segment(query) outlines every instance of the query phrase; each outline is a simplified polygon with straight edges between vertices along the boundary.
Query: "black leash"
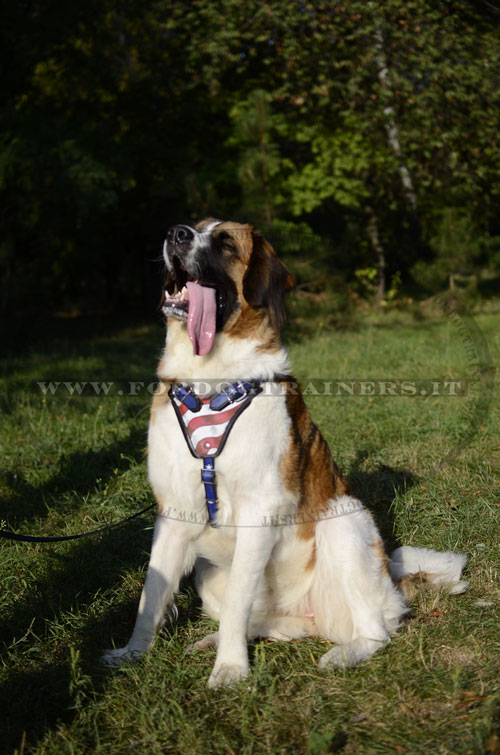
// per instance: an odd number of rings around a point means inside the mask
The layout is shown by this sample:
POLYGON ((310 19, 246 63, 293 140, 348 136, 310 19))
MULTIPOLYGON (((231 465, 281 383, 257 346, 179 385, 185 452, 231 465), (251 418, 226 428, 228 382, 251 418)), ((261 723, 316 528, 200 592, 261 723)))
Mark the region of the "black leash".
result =
POLYGON ((140 516, 151 509, 157 506, 154 502, 153 504, 118 522, 107 525, 98 529, 83 533, 66 536, 52 537, 24 535, 15 533, 9 530, 0 529, 0 538, 18 541, 27 542, 44 543, 65 541, 87 537, 102 533, 116 528, 140 516))

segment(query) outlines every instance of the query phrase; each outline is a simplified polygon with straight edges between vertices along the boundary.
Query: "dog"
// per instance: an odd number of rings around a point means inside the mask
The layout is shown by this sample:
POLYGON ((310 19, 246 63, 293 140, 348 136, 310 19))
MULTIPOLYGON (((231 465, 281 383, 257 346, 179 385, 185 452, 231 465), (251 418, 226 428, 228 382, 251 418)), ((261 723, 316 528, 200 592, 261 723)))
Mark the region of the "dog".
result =
POLYGON ((211 689, 237 682, 249 673, 247 642, 256 636, 281 640, 311 636, 322 637, 335 644, 319 661, 320 668, 355 666, 387 644, 409 610, 403 590, 415 579, 446 587, 452 593, 462 593, 468 585, 460 579, 467 558, 463 555, 402 546, 388 559, 372 515, 351 495, 322 435, 313 422, 296 381, 290 376, 287 353, 279 338, 284 319, 283 296, 295 285, 292 277, 262 234, 250 225, 207 218, 193 227, 178 224, 169 230, 163 251, 168 273, 163 309, 167 323, 166 343, 158 369, 159 385, 152 402, 148 440, 148 474, 158 507, 150 561, 133 633, 126 647, 107 651, 103 660, 113 666, 137 658, 149 649, 168 612, 172 613, 180 579, 195 568, 196 584, 205 612, 219 623, 219 630, 196 643, 194 648, 216 648, 216 660, 208 682, 211 689))

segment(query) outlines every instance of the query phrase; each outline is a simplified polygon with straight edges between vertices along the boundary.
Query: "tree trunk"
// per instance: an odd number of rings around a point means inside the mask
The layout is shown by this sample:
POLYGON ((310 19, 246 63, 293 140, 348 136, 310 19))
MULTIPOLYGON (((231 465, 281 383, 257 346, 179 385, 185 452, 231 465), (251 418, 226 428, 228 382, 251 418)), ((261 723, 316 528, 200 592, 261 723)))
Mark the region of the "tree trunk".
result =
POLYGON ((377 218, 372 208, 368 208, 369 216, 367 229, 371 245, 375 253, 377 273, 377 286, 374 299, 374 303, 376 307, 380 308, 384 299, 386 291, 385 280, 385 274, 386 262, 384 249, 380 239, 378 224, 377 218))
MULTIPOLYGON (((399 134, 395 119, 395 111, 393 106, 389 104, 384 110, 385 119, 384 123, 389 147, 395 155, 398 161, 398 170, 407 201, 412 213, 416 216, 418 207, 417 204, 417 196, 410 173, 403 161, 401 145, 399 138, 399 134)), ((375 46, 379 80, 383 88, 392 96, 392 90, 389 78, 389 72, 384 49, 383 33, 378 26, 375 32, 376 42, 375 46)))
POLYGON ((268 174, 267 167, 267 155, 265 143, 262 141, 260 145, 260 149, 262 162, 262 172, 264 196, 264 216, 267 226, 270 226, 272 219, 272 211, 269 196, 268 174))

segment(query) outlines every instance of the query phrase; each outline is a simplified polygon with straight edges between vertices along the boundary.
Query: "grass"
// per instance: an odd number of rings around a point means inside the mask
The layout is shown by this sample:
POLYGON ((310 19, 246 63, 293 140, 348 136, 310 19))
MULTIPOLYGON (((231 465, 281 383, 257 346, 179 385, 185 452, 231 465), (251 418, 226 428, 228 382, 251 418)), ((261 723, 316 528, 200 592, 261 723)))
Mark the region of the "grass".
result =
MULTIPOLYGON (((139 664, 111 672, 99 666, 101 650, 126 641, 133 624, 150 545, 152 514, 99 537, 51 546, 0 541, 2 588, 0 595, 0 735, 2 751, 25 753, 169 753, 274 753, 499 752, 500 670, 500 596, 498 403, 494 402, 485 342, 497 367, 500 353, 500 315, 493 308, 476 318, 479 332, 438 307, 418 320, 408 312, 362 317, 351 327, 335 329, 327 317, 295 315, 288 336, 294 371, 308 390, 308 404, 354 490, 373 510, 389 547, 402 543, 463 551, 469 555, 470 592, 457 598, 422 590, 415 599, 412 615, 386 650, 354 670, 320 671, 315 664, 328 645, 320 640, 280 643, 259 642, 251 647, 252 676, 233 688, 210 693, 206 683, 214 657, 212 650, 186 656, 186 647, 215 627, 202 613, 190 579, 179 594, 179 621, 162 632, 153 651, 139 664), (387 381, 467 380, 467 391, 461 395, 368 395, 329 397, 314 394, 324 379, 387 381)), ((2 365, 2 452, 0 460, 0 517, 8 527, 30 534, 67 534, 89 530, 132 513, 152 502, 145 472, 145 445, 151 384, 164 334, 158 324, 100 325, 74 323, 53 326, 21 350, 10 349, 2 365), (64 386, 44 396, 37 381, 117 381, 104 396, 69 394, 64 386), (146 384, 131 391, 129 380, 146 384)))

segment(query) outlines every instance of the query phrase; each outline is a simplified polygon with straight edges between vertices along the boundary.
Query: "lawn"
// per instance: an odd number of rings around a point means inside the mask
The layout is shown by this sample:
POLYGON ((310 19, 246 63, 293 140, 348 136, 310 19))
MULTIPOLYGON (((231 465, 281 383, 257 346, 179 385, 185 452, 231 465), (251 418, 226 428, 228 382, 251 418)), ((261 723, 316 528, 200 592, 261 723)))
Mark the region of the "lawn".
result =
MULTIPOLYGON (((225 753, 500 752, 500 584, 500 479, 499 410, 492 383, 492 365, 500 364, 500 313, 492 306, 472 318, 437 304, 431 311, 362 316, 336 327, 331 318, 297 314, 294 303, 287 333, 294 373, 301 379, 312 412, 354 490, 374 512, 389 549, 401 543, 467 552, 469 592, 456 598, 423 589, 416 595, 411 615, 390 645, 356 669, 320 671, 315 663, 328 647, 326 641, 258 642, 251 647, 252 676, 233 688, 212 692, 206 688, 214 651, 187 654, 186 648, 215 626, 203 616, 190 579, 185 581, 178 599, 179 621, 163 631, 150 655, 138 664, 112 671, 98 664, 102 649, 124 643, 131 631, 148 557, 153 520, 151 512, 107 534, 60 544, 24 544, 1 539, 0 648, 0 745, 5 752, 58 753, 225 753)), ((151 387, 164 334, 159 323, 74 322, 53 323, 45 332, 40 322, 24 349, 11 345, 2 363, 0 489, 2 525, 23 533, 51 535, 85 532, 122 518, 152 503, 145 471, 145 445, 151 387)))

